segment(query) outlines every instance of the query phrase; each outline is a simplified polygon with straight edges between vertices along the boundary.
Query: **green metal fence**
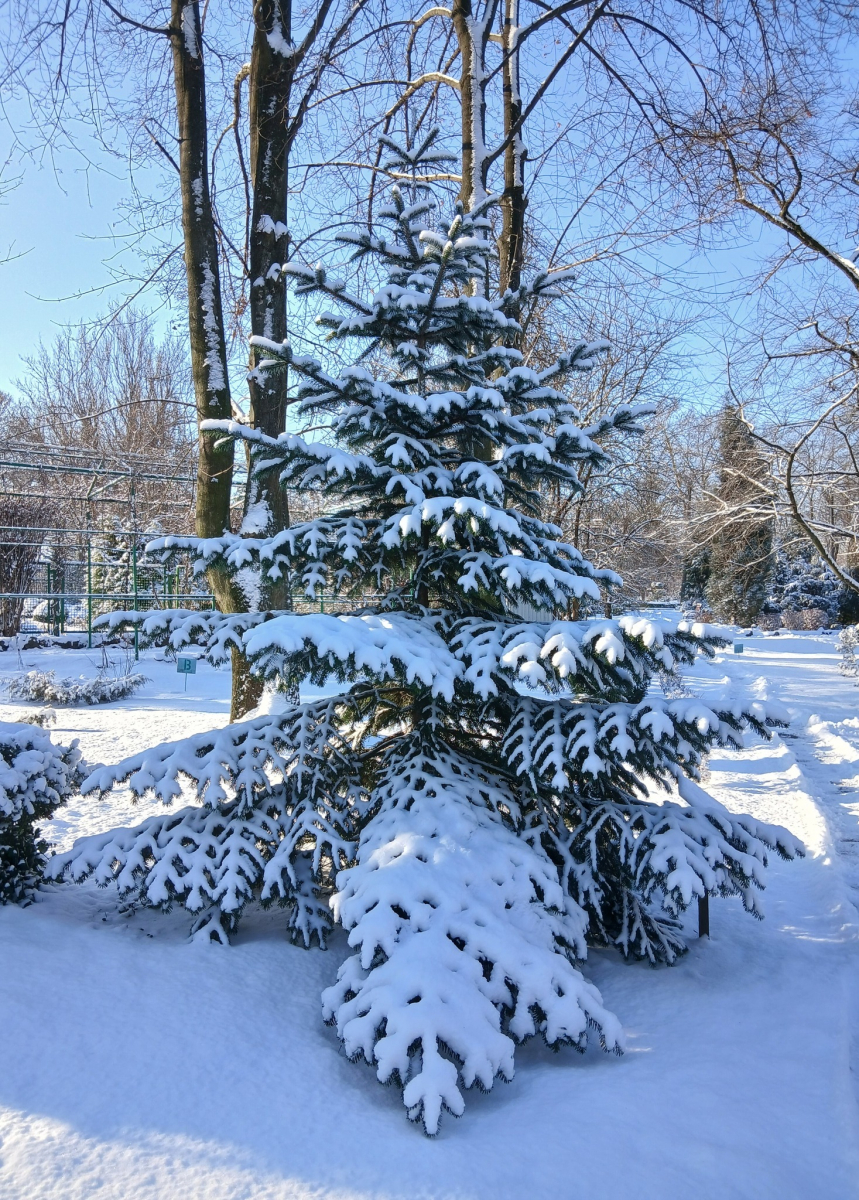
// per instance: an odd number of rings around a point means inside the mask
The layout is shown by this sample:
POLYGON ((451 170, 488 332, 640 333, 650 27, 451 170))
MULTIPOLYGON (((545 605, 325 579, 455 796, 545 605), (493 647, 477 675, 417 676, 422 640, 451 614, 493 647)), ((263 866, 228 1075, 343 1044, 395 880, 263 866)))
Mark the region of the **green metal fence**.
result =
MULTIPOLYGON (((111 612, 180 609, 207 611, 215 609, 214 597, 193 573, 190 560, 169 567, 154 563, 132 549, 127 562, 113 563, 96 562, 87 547, 86 556, 62 561, 38 561, 33 567, 26 592, 0 592, 0 612, 6 616, 4 626, 9 634, 18 632, 47 633, 58 636, 68 633, 85 633, 91 646, 96 619, 111 612)), ((311 598, 297 589, 292 598, 292 611, 332 613, 378 604, 383 594, 375 593, 352 597, 319 592, 311 598)))

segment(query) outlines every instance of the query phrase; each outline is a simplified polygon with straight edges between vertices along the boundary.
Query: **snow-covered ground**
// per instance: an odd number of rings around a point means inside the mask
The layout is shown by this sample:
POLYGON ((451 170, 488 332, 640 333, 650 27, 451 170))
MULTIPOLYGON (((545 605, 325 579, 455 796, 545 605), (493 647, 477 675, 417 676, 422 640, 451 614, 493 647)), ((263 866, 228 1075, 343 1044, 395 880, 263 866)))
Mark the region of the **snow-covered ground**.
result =
MULTIPOLYGON (((711 902, 711 941, 697 942, 674 969, 623 964, 614 953, 593 953, 586 971, 628 1031, 627 1055, 553 1053, 536 1042, 518 1051, 516 1079, 472 1098, 461 1122, 448 1118, 432 1142, 406 1121, 398 1091, 379 1087, 370 1069, 349 1064, 320 1016, 320 991, 334 979, 344 946, 309 953, 286 944, 278 911, 250 914, 232 948, 188 944, 188 914, 120 913, 115 894, 89 885, 51 886, 30 909, 0 908, 0 1199, 5 1200, 429 1200, 728 1200, 845 1200, 859 1196, 858 1048, 859 1023, 859 689, 839 675, 835 636, 784 634, 746 639, 744 655, 725 654, 697 670, 697 685, 705 692, 729 677, 789 706, 794 724, 784 736, 711 758, 709 786, 729 807, 786 825, 806 842, 809 855, 801 862, 772 864, 763 923, 752 920, 735 900, 711 902)), ((145 656, 141 666, 151 681, 137 696, 110 706, 60 711, 55 738, 78 737, 87 760, 111 762, 147 746, 227 722, 230 676, 201 663, 185 694, 174 665, 145 656)), ((142 819, 148 810, 120 792, 108 802, 79 801, 62 811, 48 832, 63 847, 80 834, 142 819)), ((30 652, 24 652, 25 667, 94 674, 99 652, 30 652)), ((13 651, 0 660, 2 676, 19 670, 13 651)), ((4 705, 0 716, 12 720, 22 705, 4 705)))

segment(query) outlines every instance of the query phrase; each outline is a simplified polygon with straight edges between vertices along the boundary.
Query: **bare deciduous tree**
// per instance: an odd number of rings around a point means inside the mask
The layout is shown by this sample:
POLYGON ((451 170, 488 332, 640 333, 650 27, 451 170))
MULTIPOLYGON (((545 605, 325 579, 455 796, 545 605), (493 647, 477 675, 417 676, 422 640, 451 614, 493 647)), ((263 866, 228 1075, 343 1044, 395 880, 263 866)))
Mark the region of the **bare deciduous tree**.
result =
MULTIPOLYGON (((288 378, 250 371, 248 412, 238 411, 232 397, 224 302, 224 262, 239 266, 241 296, 249 292, 250 334, 281 341, 286 335, 285 278, 281 270, 289 255, 287 212, 289 155, 309 112, 322 94, 323 82, 367 4, 324 0, 304 17, 302 31, 295 30, 292 0, 268 0, 218 14, 222 37, 213 41, 204 28, 207 12, 196 0, 170 0, 169 14, 143 6, 133 13, 107 0, 89 0, 77 9, 49 0, 39 6, 13 5, 18 26, 7 44, 9 77, 38 101, 32 69, 38 63, 49 100, 48 125, 66 130, 71 79, 100 100, 93 117, 103 140, 111 127, 129 129, 136 119, 178 176, 190 353, 198 424, 208 419, 230 419, 234 414, 273 437, 285 430, 288 378), (216 159, 229 133, 233 135, 235 170, 242 180, 244 238, 231 238, 216 201, 216 159), (229 95, 231 118, 211 146, 210 133, 217 118, 207 96, 207 72, 212 63, 219 72, 235 68, 229 95), (127 81, 122 68, 141 77, 143 103, 125 100, 127 81), (163 107, 163 82, 170 73, 176 102, 172 112, 163 107), (240 98, 246 80, 249 92, 244 125, 240 98), (250 62, 240 60, 250 32, 250 62)), ((231 527, 233 443, 203 432, 199 438, 196 532, 203 537, 218 536, 231 527)), ((279 486, 249 479, 244 508, 254 504, 256 532, 289 524, 286 494, 279 486)), ((235 719, 258 702, 261 687, 237 653, 234 657, 232 713, 235 719)), ((235 578, 213 568, 209 578, 222 611, 244 611, 251 601, 235 578)), ((261 606, 289 605, 289 582, 259 579, 261 606)), ((158 267, 175 256, 175 246, 158 267)))

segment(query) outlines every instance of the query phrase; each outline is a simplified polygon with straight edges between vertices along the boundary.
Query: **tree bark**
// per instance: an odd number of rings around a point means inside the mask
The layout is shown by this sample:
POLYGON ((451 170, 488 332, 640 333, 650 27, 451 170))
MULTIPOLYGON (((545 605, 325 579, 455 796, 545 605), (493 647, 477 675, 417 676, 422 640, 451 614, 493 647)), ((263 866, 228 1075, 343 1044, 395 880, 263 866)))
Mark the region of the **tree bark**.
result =
MULTIPOLYGON (((292 45, 292 0, 256 0, 253 8, 254 32, 249 77, 250 168, 252 195, 249 240, 251 334, 280 342, 287 338, 286 281, 281 269, 288 257, 287 205, 289 153, 328 58, 365 1, 359 0, 333 35, 293 114, 289 113, 296 70, 323 30, 334 0, 320 0, 301 46, 292 45)), ((221 299, 216 225, 209 190, 204 60, 198 0, 171 0, 171 36, 180 138, 180 170, 192 359, 198 419, 229 419, 232 415, 221 299)), ((217 537, 230 527, 230 497, 234 456, 232 440, 219 445, 217 435, 200 435, 196 526, 199 537, 217 537)), ((285 430, 288 384, 286 372, 259 372, 255 356, 249 373, 250 425, 275 438, 285 430)), ((249 476, 243 511, 255 506, 254 534, 273 533, 290 525, 287 495, 273 471, 262 480, 249 476)), ((232 721, 258 704, 264 685, 251 674, 248 662, 237 650, 233 655, 232 721)), ((221 612, 249 611, 248 598, 236 581, 213 569, 208 576, 221 612)), ((262 611, 291 608, 289 579, 271 580, 261 574, 259 607, 262 611)))
MULTIPOLYGON (((289 256, 288 209, 289 179, 289 154, 330 54, 362 4, 356 4, 332 38, 298 101, 293 105, 295 75, 310 48, 318 41, 334 0, 322 0, 316 7, 311 25, 300 46, 293 45, 292 0, 257 0, 254 9, 254 27, 249 86, 250 161, 253 196, 250 239, 250 310, 252 334, 280 342, 287 338, 286 278, 281 271, 289 256)), ((256 368, 257 355, 249 374, 250 424, 275 438, 285 430, 288 389, 288 371, 260 373, 256 368)), ((288 496, 273 472, 263 480, 249 480, 248 503, 265 503, 270 533, 289 526, 288 496)), ((261 581, 264 608, 291 608, 289 581, 261 581)))
MULTIPOLYGON (((189 315, 190 349, 198 422, 208 419, 231 419, 231 402, 222 310, 217 240, 209 192, 205 80, 198 0, 172 0, 171 39, 179 134, 180 181, 189 315)), ((230 501, 233 466, 233 443, 219 442, 216 436, 205 434, 200 436, 196 514, 197 532, 200 537, 217 537, 230 528, 230 501)), ((215 592, 219 600, 228 598, 220 580, 215 592)))
MULTIPOLYGON (((190 351, 198 424, 205 419, 230 419, 232 415, 227 356, 222 309, 218 248, 209 187, 205 74, 198 0, 172 0, 170 33, 178 120, 180 181, 189 318, 190 351)), ((232 441, 219 440, 217 435, 200 433, 199 442, 195 525, 199 538, 218 537, 229 530, 234 453, 232 441)), ((230 720, 236 720, 258 702, 263 684, 250 675, 248 661, 236 652, 233 661, 233 701, 230 720)), ((207 577, 221 612, 245 611, 248 603, 240 588, 226 572, 211 569, 207 577)))
MULTIPOLYGON (((288 256, 287 205, 290 138, 290 103, 296 58, 292 40, 290 0, 258 0, 254 7, 254 28, 249 87, 250 163, 253 193, 250 241, 250 309, 252 334, 282 343, 287 337, 286 280, 281 270, 288 256)), ((285 430, 288 379, 286 371, 261 373, 254 362, 249 375, 250 423, 274 438, 285 430)), ((288 498, 274 471, 262 479, 249 480, 248 502, 264 505, 267 510, 266 533, 289 526, 288 498)), ((264 608, 289 608, 289 583, 285 580, 278 583, 261 580, 264 608)))
MULTIPOLYGON (((504 189, 502 197, 502 228, 498 243, 500 263, 499 293, 503 295, 506 290, 515 290, 520 286, 524 255, 525 214, 527 205, 524 181, 524 166, 527 155, 520 131, 513 135, 504 152, 504 189)), ((505 58, 503 70, 503 111, 505 141, 522 118, 522 105, 519 82, 518 28, 519 24, 519 0, 505 0, 503 43, 505 58)))
POLYGON ((486 197, 486 157, 485 134, 486 104, 485 96, 486 50, 499 0, 485 0, 483 17, 478 19, 474 14, 472 0, 453 0, 452 17, 460 52, 461 76, 461 113, 462 129, 461 140, 462 172, 459 198, 468 211, 486 197))

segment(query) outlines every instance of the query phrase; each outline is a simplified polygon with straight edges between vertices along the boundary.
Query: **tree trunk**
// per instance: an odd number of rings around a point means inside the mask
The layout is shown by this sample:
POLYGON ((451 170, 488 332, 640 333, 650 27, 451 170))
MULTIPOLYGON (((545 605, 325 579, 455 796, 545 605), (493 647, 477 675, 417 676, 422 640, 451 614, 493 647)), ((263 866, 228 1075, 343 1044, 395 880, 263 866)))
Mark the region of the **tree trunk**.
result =
MULTIPOLYGON (((524 166, 527 154, 520 132, 513 136, 504 153, 504 188, 502 200, 502 228, 498 243, 500 262, 499 292, 503 295, 507 289, 515 290, 520 286, 524 255, 525 214, 527 203, 524 182, 524 166)), ((519 18, 519 0, 505 0, 503 47, 506 58, 503 69, 503 108, 505 141, 521 117, 522 105, 519 82, 519 54, 518 50, 519 18)))
MULTIPOLYGON (((288 256, 287 208, 289 151, 321 77, 321 65, 304 84, 304 93, 291 116, 290 105, 296 69, 324 27, 334 0, 320 0, 300 49, 292 45, 291 0, 256 0, 253 9, 254 31, 249 78, 249 117, 252 201, 249 242, 251 333, 279 342, 287 337, 286 282, 281 269, 288 256)), ((171 34, 180 137, 180 166, 192 360, 198 419, 232 417, 221 301, 216 230, 209 189, 204 65, 198 0, 172 0, 171 34)), ((197 505, 197 534, 214 538, 230 527, 230 495, 233 465, 233 442, 217 446, 217 436, 203 435, 200 439, 197 505)), ((249 374, 250 424, 275 438, 285 430, 288 383, 286 372, 259 373, 254 360, 249 374)), ((287 496, 274 472, 263 479, 249 477, 243 510, 257 505, 253 533, 274 533, 290 525, 287 496)), ((258 703, 264 686, 251 674, 248 662, 237 650, 233 655, 232 721, 238 719, 258 703)), ((248 601, 239 585, 224 574, 213 571, 208 575, 219 607, 224 612, 248 611, 248 601)), ((259 606, 262 611, 291 608, 289 579, 273 581, 261 576, 259 606)), ((329 42, 329 54, 363 4, 359 0, 329 42)))
MULTIPOLYGON (((288 256, 287 205, 290 138, 289 106, 295 67, 290 0, 260 0, 254 7, 254 29, 249 88, 250 160, 253 195, 250 242, 250 308, 252 333, 281 343, 287 336, 286 305, 286 281, 281 269, 288 256)), ((286 371, 260 373, 254 366, 249 374, 250 424, 275 438, 285 430, 288 379, 286 371)), ((288 499, 274 471, 263 479, 249 480, 248 502, 264 505, 267 512, 265 531, 271 533, 289 526, 288 499)), ((277 583, 261 580, 262 608, 290 608, 289 586, 286 580, 277 583)))
POLYGON ((461 74, 460 78, 462 131, 461 139, 462 172, 459 198, 467 210, 471 209, 486 197, 486 157, 485 134, 486 102, 485 98, 486 50, 499 0, 486 0, 483 18, 474 17, 472 0, 453 0, 452 17, 460 52, 461 74))
MULTIPOLYGON (((289 252, 288 217, 288 160, 295 129, 290 122, 290 103, 297 58, 292 41, 291 0, 260 0, 254 7, 254 29, 249 86, 250 160, 253 195, 250 241, 250 306, 252 334, 280 342, 287 339, 286 278, 281 271, 289 252)), ((273 438, 285 431, 288 388, 288 370, 262 373, 255 368, 260 356, 256 354, 249 376, 250 423, 273 438)), ((288 497, 275 472, 269 472, 263 479, 248 479, 248 501, 264 507, 266 515, 265 532, 274 533, 290 524, 288 497)), ((261 608, 286 610, 292 608, 289 576, 276 581, 260 578, 261 608)), ((291 703, 300 702, 299 685, 292 683, 286 692, 291 703)), ((241 699, 234 686, 233 705, 241 699)))
MULTIPOLYGON (((217 240, 209 190, 205 74, 198 0, 171 0, 171 41, 178 119, 180 180, 189 316, 190 347, 198 426, 205 419, 231 419, 232 413, 222 307, 217 240)), ((196 534, 204 538, 217 537, 229 530, 234 453, 232 441, 219 441, 217 435, 200 433, 199 442, 196 507, 196 534)), ((233 700, 231 720, 238 718, 258 701, 263 684, 251 676, 247 661, 236 653, 233 663, 233 700)), ((207 574, 219 609, 223 612, 245 611, 248 605, 240 588, 226 573, 212 569, 207 574)))
MULTIPOLYGON (((207 419, 231 419, 231 402, 222 311, 218 251, 209 190, 205 82, 199 11, 197 0, 172 0, 172 30, 171 35, 180 147, 180 178, 189 316, 190 347, 198 423, 207 419)), ((204 433, 199 442, 198 483, 196 513, 197 534, 202 537, 217 537, 230 528, 230 507, 233 461, 233 444, 204 433)), ((221 583, 215 590, 219 602, 229 598, 221 583)))
POLYGON ((264 680, 251 672, 249 660, 234 647, 231 652, 232 679, 231 684, 231 721, 239 721, 260 704, 264 691, 264 680))

